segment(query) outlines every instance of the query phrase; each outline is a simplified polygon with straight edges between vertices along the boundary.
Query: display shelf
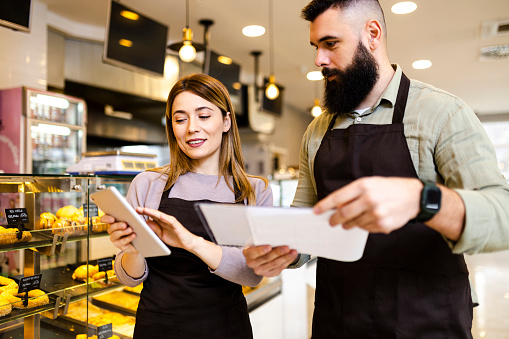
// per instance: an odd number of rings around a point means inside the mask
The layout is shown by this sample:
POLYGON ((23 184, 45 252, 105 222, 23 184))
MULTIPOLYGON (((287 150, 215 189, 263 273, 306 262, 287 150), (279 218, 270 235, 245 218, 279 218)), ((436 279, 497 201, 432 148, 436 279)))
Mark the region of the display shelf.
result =
MULTIPOLYGON (((49 300, 48 304, 43 305, 31 308, 21 309, 16 308, 12 307, 12 311, 7 315, 0 317, 0 324, 3 324, 21 319, 32 316, 32 315, 39 314, 43 312, 54 310, 56 305, 61 306, 61 298, 55 293, 47 293, 47 295, 49 300)), ((1 306, 5 306, 9 304, 0 305, 1 306)), ((32 297, 28 300, 33 299, 32 297)))
POLYGON ((90 175, 40 174, 34 175, 1 173, 0 178, 0 225, 7 227, 7 216, 3 213, 6 208, 26 208, 29 222, 24 225, 24 230, 30 232, 31 240, 19 242, 12 237, 17 232, 10 232, 3 240, 14 242, 6 244, 0 239, 0 267, 3 275, 12 275, 22 277, 27 277, 37 274, 42 274, 40 289, 48 293, 49 304, 28 309, 13 309, 10 314, 0 318, 0 337, 47 338, 54 338, 57 333, 60 338, 74 337, 77 333, 86 333, 77 330, 76 324, 62 328, 47 329, 48 322, 43 317, 50 317, 50 324, 57 324, 58 320, 71 304, 88 299, 92 296, 119 288, 119 283, 105 285, 102 279, 89 283, 73 280, 71 276, 75 268, 81 263, 90 261, 89 244, 91 239, 107 237, 106 224, 88 218, 89 195, 93 192, 114 185, 122 194, 126 194, 133 176, 120 176, 112 175, 104 176, 90 175), (76 209, 67 208, 67 213, 60 213, 60 222, 55 226, 45 220, 55 221, 58 210, 67 206, 72 206, 76 209), (81 209, 84 215, 70 218, 70 209, 75 213, 81 209), (41 213, 52 213, 55 219, 42 219, 41 213), (18 336, 21 329, 24 335, 18 336), (58 267, 50 268, 56 263, 58 267))
POLYGON ((66 297, 68 293, 71 297, 71 301, 83 299, 88 295, 93 295, 123 286, 118 283, 111 283, 111 285, 103 286, 100 283, 103 279, 86 283, 72 278, 72 274, 76 268, 81 265, 75 264, 77 265, 68 265, 65 267, 58 267, 45 270, 41 272, 42 274, 41 289, 51 292, 65 292, 66 297))
MULTIPOLYGON (((89 336, 96 335, 97 331, 97 326, 71 318, 65 316, 61 316, 55 321, 49 322, 46 326, 53 329, 53 332, 60 333, 67 335, 72 335, 73 333, 72 339, 76 339, 76 334, 83 333, 88 333, 89 336)), ((115 331, 112 333, 122 339, 131 339, 133 336, 124 335, 115 331)))

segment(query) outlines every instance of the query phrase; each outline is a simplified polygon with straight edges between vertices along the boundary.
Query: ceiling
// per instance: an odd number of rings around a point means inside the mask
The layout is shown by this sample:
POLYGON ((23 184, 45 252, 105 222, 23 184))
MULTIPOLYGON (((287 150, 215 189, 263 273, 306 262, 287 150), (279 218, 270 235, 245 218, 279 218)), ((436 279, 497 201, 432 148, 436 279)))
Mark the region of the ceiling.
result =
MULTIPOLYGON (((479 114, 509 113, 509 59, 479 61, 480 47, 509 43, 509 34, 483 39, 481 35, 482 22, 488 20, 509 19, 509 0, 413 0, 419 5, 415 12, 405 15, 394 15, 389 8, 398 0, 379 0, 385 12, 388 30, 389 57, 392 63, 398 63, 409 77, 433 84, 462 98, 479 114), (412 62, 422 59, 432 60, 433 65, 430 69, 416 70, 411 67, 412 62)), ((197 23, 202 19, 212 19, 210 45, 212 49, 228 56, 242 66, 241 81, 252 84, 254 63, 250 52, 257 49, 263 52, 260 61, 260 73, 269 76, 269 38, 268 31, 261 37, 249 38, 242 35, 241 29, 248 24, 259 24, 268 28, 269 0, 190 0, 190 26, 194 32, 194 41, 203 42, 203 27, 197 23)), ((306 79, 307 72, 318 69, 314 64, 315 51, 309 44, 309 24, 300 18, 300 11, 309 0, 273 0, 274 24, 274 68, 277 81, 285 87, 285 103, 306 112, 312 105, 315 94, 321 92, 321 86, 306 79)), ((177 42, 182 39, 182 30, 185 25, 186 0, 122 0, 121 3, 169 26, 169 43, 177 42)), ((104 29, 106 23, 108 0, 39 0, 47 5, 49 12, 76 23, 104 29)))

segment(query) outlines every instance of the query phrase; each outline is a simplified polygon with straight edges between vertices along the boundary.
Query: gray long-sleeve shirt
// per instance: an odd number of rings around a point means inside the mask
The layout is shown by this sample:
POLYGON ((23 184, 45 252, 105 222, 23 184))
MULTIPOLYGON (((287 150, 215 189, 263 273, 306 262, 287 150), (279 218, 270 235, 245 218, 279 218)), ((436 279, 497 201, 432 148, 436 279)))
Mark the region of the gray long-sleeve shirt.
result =
MULTIPOLYGON (((226 203, 235 203, 235 196, 222 176, 218 183, 218 176, 188 172, 178 178, 170 192, 169 197, 178 198, 186 200, 208 200, 226 203)), ((154 209, 158 209, 167 179, 167 176, 154 172, 142 172, 133 179, 126 198, 134 208, 139 206, 154 209)), ((253 270, 247 267, 241 248, 222 246, 222 256, 220 264, 216 270, 210 272, 228 280, 246 286, 255 286, 261 281, 262 277, 255 274, 253 270)), ((259 179, 249 177, 250 181, 255 190, 257 205, 262 206, 272 206, 272 192, 270 186, 265 187, 265 183, 259 179)), ((142 277, 135 279, 129 276, 120 264, 115 265, 115 272, 120 282, 127 286, 136 286, 143 282, 149 274, 148 266, 145 262, 145 272, 142 277)), ((116 263, 121 263, 124 253, 120 252, 116 258, 116 263)))

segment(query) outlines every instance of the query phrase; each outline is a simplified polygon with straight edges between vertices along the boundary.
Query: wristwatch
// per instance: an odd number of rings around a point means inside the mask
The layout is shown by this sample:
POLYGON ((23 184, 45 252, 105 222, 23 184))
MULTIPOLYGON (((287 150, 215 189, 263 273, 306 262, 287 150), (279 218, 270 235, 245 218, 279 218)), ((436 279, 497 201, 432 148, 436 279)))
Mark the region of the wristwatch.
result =
POLYGON ((429 181, 419 180, 424 184, 421 194, 420 207, 420 211, 415 220, 421 222, 425 222, 431 219, 435 215, 439 212, 441 205, 441 191, 439 187, 437 187, 435 183, 429 181))

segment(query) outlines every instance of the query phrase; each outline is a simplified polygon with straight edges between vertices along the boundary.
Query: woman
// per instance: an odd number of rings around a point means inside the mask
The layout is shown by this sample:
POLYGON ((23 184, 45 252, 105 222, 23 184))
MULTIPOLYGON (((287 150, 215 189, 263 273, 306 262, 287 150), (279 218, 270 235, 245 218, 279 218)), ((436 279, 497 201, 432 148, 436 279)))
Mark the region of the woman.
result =
POLYGON ((133 286, 144 283, 136 318, 134 338, 253 338, 246 302, 240 285, 255 286, 262 279, 246 266, 241 249, 219 246, 211 242, 194 209, 194 202, 205 201, 272 206, 272 193, 265 179, 249 176, 245 172, 238 131, 232 105, 226 88, 218 81, 206 75, 196 74, 180 79, 169 93, 166 112, 166 127, 170 153, 170 164, 152 171, 144 172, 135 177, 130 187, 127 198, 140 214, 152 219, 147 222, 154 231, 171 249, 171 255, 144 259, 130 243, 136 236, 128 225, 114 220, 111 216, 103 216, 103 222, 112 223, 108 230, 112 243, 122 251, 117 256, 115 270, 118 278, 124 285, 133 286))

